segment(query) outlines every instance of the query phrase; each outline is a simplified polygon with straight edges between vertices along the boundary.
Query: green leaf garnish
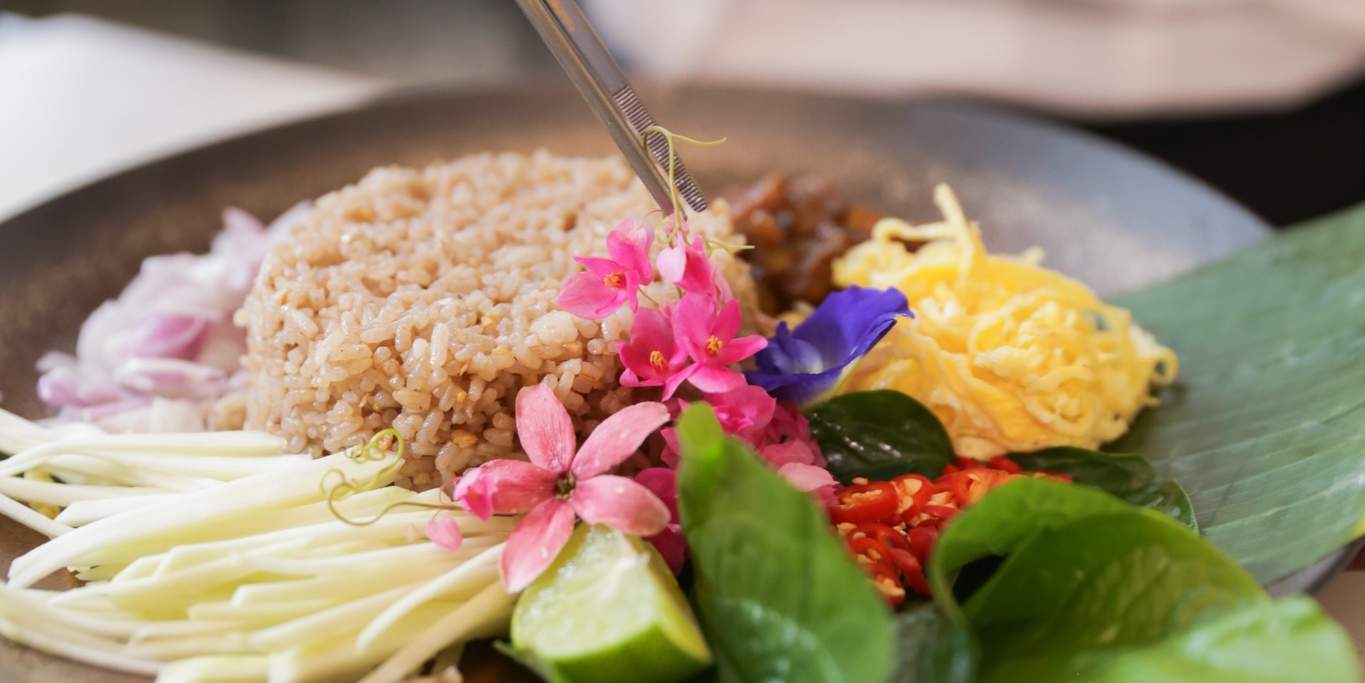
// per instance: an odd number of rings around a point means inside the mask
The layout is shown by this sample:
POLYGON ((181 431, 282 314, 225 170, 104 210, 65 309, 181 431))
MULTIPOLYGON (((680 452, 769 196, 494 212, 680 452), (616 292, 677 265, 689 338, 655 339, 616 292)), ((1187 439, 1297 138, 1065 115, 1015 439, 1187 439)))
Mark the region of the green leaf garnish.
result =
MULTIPOLYGON (((930 580, 937 605, 946 616, 935 628, 967 633, 971 646, 952 649, 952 662, 962 668, 979 662, 982 683, 1024 680, 1046 683, 1083 680, 1128 683, 1159 681, 1250 681, 1284 683, 1307 680, 1341 683, 1358 680, 1354 651, 1345 635, 1310 603, 1298 601, 1271 604, 1252 576, 1214 546, 1173 519, 1154 510, 1135 507, 1094 489, 1026 478, 1005 484, 956 517, 944 532, 930 564, 930 580), (970 562, 990 556, 1005 556, 997 571, 961 604, 952 584, 957 571, 970 562)), ((903 677, 899 681, 924 681, 933 679, 903 677)))
POLYGON ((1098 490, 1041 479, 1019 479, 1005 484, 986 495, 982 500, 959 513, 944 532, 930 557, 927 577, 936 601, 946 614, 960 623, 966 619, 953 592, 953 583, 959 570, 974 560, 995 556, 1007 556, 1037 533, 1068 524, 1091 515, 1122 512, 1130 508, 1123 502, 1098 490))
POLYGON ((1075 447, 1056 447, 1028 453, 1013 453, 1008 456, 1026 471, 1042 471, 1070 475, 1074 482, 1098 488, 1135 505, 1160 511, 1194 529, 1198 529, 1193 507, 1187 494, 1177 482, 1160 477, 1151 463, 1139 456, 1124 454, 1108 454, 1075 447))
POLYGON ((1104 683, 1148 683, 1165 680, 1198 681, 1202 683, 1262 683, 1304 681, 1328 683, 1353 683, 1360 680, 1352 643, 1309 597, 1297 597, 1275 602, 1254 601, 1202 622, 1149 646, 1094 654, 1086 664, 1088 680, 1104 683))
POLYGON ((895 683, 971 683, 975 677, 978 655, 974 639, 964 628, 945 616, 937 606, 931 603, 922 603, 897 615, 896 619, 899 653, 897 671, 891 680, 895 683))
POLYGON ((684 533, 691 547, 695 574, 694 592, 704 630, 716 657, 721 681, 822 681, 856 683, 886 681, 892 670, 894 627, 889 610, 835 536, 825 516, 807 496, 794 490, 741 443, 724 435, 709 405, 695 404, 685 410, 677 426, 683 453, 679 473, 679 506, 684 533))
POLYGON ((841 482, 848 483, 855 477, 883 480, 907 473, 918 473, 932 478, 941 474, 943 467, 954 461, 954 452, 947 433, 932 412, 910 396, 890 389, 844 394, 814 407, 806 413, 812 433, 825 455, 829 471, 841 482))

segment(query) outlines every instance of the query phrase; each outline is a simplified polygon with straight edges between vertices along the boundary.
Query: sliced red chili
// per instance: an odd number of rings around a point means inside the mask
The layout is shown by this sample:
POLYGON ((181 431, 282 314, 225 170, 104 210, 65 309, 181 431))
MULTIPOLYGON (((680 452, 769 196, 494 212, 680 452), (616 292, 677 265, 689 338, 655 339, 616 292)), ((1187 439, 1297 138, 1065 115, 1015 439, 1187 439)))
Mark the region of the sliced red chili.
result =
POLYGON ((988 461, 990 466, 1003 471, 1013 474, 1017 474, 1021 472, 1022 467, 1006 456, 1001 455, 993 457, 988 461))
POLYGON ((836 522, 848 522, 855 523, 879 521, 893 517, 897 509, 897 499, 895 489, 887 482, 872 482, 864 484, 856 484, 842 489, 836 496, 835 502, 830 509, 830 516, 836 522))
POLYGON ((928 517, 939 520, 946 520, 954 516, 959 512, 959 508, 955 506, 941 505, 927 505, 922 512, 928 517))
POLYGON ((922 564, 927 561, 929 555, 937 541, 939 534, 939 530, 930 526, 918 526, 907 530, 907 539, 909 543, 911 552, 920 559, 922 564))
POLYGON ((892 559, 906 587, 922 595, 928 595, 930 591, 924 573, 921 562, 912 554, 901 550, 892 549, 892 559))
POLYGON ((973 504, 981 499, 991 489, 1011 479, 1015 476, 1005 471, 986 468, 977 468, 956 473, 940 479, 940 487, 945 486, 952 493, 952 497, 959 507, 963 507, 973 504))
POLYGON ((904 533, 886 524, 878 522, 865 522, 857 525, 855 534, 860 533, 877 541, 889 549, 899 548, 910 551, 910 545, 908 539, 904 533))
POLYGON ((918 474, 905 474, 892 479, 890 483, 896 491, 898 504, 896 513, 901 519, 907 521, 921 510, 928 502, 934 491, 934 485, 928 478, 918 474))
POLYGON ((891 563, 891 554, 889 548, 881 542, 869 536, 861 535, 856 535, 846 541, 850 551, 856 555, 864 556, 874 563, 891 563))
POLYGON ((889 568, 885 571, 876 573, 872 577, 872 583, 887 601, 893 609, 898 607, 905 601, 906 593, 904 586, 900 583, 899 578, 895 570, 889 568))

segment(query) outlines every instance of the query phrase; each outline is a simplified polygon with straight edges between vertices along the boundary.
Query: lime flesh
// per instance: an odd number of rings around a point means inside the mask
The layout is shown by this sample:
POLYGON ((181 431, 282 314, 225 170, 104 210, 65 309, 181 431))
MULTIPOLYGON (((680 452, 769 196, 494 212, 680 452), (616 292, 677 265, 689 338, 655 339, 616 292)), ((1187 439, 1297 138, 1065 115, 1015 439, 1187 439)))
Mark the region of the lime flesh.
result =
POLYGON ((513 648, 526 652, 556 674, 553 679, 571 682, 604 682, 681 681, 710 665, 711 655, 685 597, 665 563, 649 543, 603 526, 580 525, 553 565, 520 595, 510 624, 513 648))

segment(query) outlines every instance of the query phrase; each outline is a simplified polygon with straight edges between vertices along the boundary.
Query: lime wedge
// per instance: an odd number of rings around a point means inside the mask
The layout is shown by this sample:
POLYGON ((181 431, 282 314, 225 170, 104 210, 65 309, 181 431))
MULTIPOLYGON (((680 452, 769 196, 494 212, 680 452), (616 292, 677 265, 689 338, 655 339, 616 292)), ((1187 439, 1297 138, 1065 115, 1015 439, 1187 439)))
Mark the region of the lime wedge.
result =
POLYGON ((511 621, 512 646, 555 674, 552 678, 572 683, 595 682, 681 681, 710 665, 711 655, 685 597, 663 560, 648 543, 603 526, 580 525, 553 565, 520 595, 511 621))

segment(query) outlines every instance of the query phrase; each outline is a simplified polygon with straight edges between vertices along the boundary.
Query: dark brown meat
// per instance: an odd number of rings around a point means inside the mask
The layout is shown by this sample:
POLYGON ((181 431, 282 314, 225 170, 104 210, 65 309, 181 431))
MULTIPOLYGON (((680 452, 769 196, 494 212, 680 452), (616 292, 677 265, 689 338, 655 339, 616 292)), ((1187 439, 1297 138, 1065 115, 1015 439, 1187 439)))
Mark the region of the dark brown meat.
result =
POLYGON ((827 179, 812 175, 788 177, 771 175, 731 196, 735 225, 756 248, 743 253, 754 267, 760 284, 760 304, 766 312, 773 314, 786 310, 800 300, 816 305, 832 288, 832 261, 871 234, 872 226, 883 216, 869 208, 847 202, 827 179))

